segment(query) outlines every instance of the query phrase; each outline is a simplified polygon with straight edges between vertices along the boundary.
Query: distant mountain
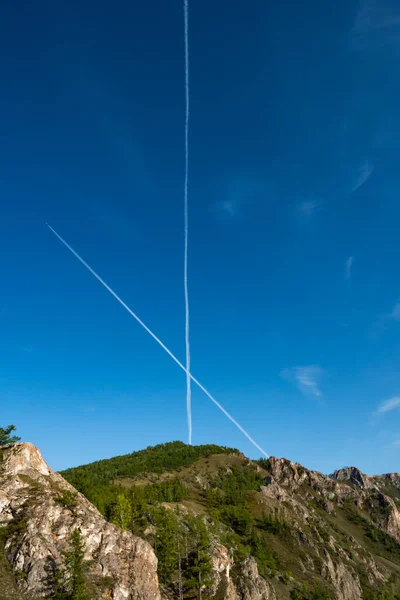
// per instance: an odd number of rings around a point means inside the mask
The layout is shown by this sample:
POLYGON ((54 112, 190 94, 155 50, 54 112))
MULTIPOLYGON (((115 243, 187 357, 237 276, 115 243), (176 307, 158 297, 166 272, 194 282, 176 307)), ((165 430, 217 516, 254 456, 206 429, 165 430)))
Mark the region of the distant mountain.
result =
POLYGON ((91 600, 288 600, 351 600, 400 600, 400 474, 367 476, 354 467, 343 468, 328 477, 283 459, 252 461, 236 450, 217 446, 188 446, 180 442, 172 442, 130 454, 67 470, 60 475, 52 472, 43 461, 38 450, 28 443, 5 447, 0 463, 0 529, 3 549, 0 553, 0 600, 38 600, 45 597, 58 598, 56 588, 61 579, 68 588, 66 574, 68 559, 80 543, 85 552, 81 564, 86 593, 91 600))

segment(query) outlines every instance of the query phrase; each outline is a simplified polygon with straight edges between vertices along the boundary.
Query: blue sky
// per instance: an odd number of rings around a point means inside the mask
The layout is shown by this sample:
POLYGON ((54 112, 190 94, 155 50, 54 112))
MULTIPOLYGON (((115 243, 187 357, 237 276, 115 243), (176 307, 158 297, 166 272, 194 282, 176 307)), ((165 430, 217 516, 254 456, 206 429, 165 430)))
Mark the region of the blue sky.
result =
MULTIPOLYGON (((189 276, 192 372, 271 455, 287 457, 324 472, 352 463, 370 473, 400 470, 400 358, 399 117, 400 12, 394 2, 253 2, 190 3, 190 91, 189 276)), ((185 376, 173 362, 44 226, 49 221, 179 357, 184 361, 183 235, 184 129, 184 67, 182 2, 72 2, 5 3, 0 24, 1 126, 0 313, 0 395, 2 424, 16 423, 23 438, 39 445, 50 464, 58 469, 176 439, 186 440, 185 376)), ((201 392, 193 389, 194 443, 218 443, 238 447, 253 458, 259 454, 201 392)))

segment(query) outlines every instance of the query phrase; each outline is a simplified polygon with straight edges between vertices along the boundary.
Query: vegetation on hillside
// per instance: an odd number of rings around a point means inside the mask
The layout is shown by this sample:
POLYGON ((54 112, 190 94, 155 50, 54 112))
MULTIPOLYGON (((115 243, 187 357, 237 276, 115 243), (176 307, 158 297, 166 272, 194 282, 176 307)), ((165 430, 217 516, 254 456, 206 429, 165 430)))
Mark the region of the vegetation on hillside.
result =
MULTIPOLYGON (((232 578, 240 578, 240 566, 250 555, 257 561, 259 574, 287 586, 292 600, 326 600, 335 596, 331 583, 324 578, 321 559, 332 537, 338 541, 349 557, 349 567, 354 568, 348 533, 356 536, 366 554, 385 557, 395 565, 400 565, 400 545, 371 519, 361 512, 351 499, 336 509, 329 519, 321 500, 311 489, 303 490, 304 496, 300 501, 312 505, 318 519, 311 519, 298 528, 296 516, 285 503, 264 503, 261 491, 271 463, 264 459, 254 462, 248 461, 237 450, 215 446, 191 447, 179 442, 172 442, 122 457, 98 462, 63 472, 64 477, 98 507, 109 521, 148 540, 153 546, 158 557, 160 581, 166 595, 181 600, 201 597, 205 600, 212 585, 211 556, 217 542, 225 545, 233 559, 232 578)), ((400 589, 396 582, 383 584, 379 590, 371 584, 362 564, 357 563, 357 569, 366 600, 399 600, 400 589)), ((70 498, 59 498, 59 502, 70 502, 70 498)))
MULTIPOLYGON (((79 467, 79 473, 90 474, 90 479, 97 484, 102 483, 108 484, 113 480, 119 478, 132 478, 143 473, 162 473, 166 471, 175 470, 193 464, 200 458, 206 457, 217 454, 225 454, 240 453, 237 449, 214 445, 189 446, 179 441, 175 441, 146 448, 146 449, 129 454, 99 461, 79 467)), ((72 483, 77 475, 77 469, 73 468, 62 472, 63 476, 72 483)))

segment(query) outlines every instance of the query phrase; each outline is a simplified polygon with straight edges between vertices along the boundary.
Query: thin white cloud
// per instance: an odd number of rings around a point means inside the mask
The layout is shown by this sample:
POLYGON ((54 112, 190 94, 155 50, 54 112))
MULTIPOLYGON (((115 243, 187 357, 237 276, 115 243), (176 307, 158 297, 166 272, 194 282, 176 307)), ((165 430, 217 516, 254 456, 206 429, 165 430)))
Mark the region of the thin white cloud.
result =
POLYGON ((398 44, 400 31, 400 13, 398 5, 394 0, 361 0, 358 12, 356 13, 354 25, 352 33, 352 42, 355 48, 362 49, 386 46, 387 45, 398 44))
POLYGON ((291 382, 294 382, 302 393, 307 396, 322 397, 322 393, 319 386, 323 371, 318 365, 310 365, 308 366, 299 366, 288 369, 283 369, 280 374, 281 377, 291 382))
POLYGON ((361 167, 356 180, 350 192, 354 192, 366 183, 374 171, 375 167, 370 161, 366 161, 361 167))
POLYGON ((238 204, 232 201, 229 200, 221 202, 217 203, 216 207, 219 212, 226 215, 230 217, 234 217, 237 215, 238 211, 238 204))
POLYGON ((392 445, 396 446, 400 446, 400 439, 396 440, 395 440, 392 445))
POLYGON ((389 313, 385 313, 378 316, 376 320, 371 327, 370 331, 370 335, 374 338, 376 338, 383 334, 394 322, 400 322, 400 301, 398 301, 393 307, 389 313))
POLYGON ((394 306, 390 314, 386 316, 388 317, 388 318, 396 321, 400 321, 400 302, 397 302, 394 306))
POLYGON ((351 272, 352 266, 354 262, 354 256, 350 256, 346 261, 346 278, 348 281, 351 277, 351 272))
POLYGON ((303 217, 310 218, 314 215, 317 210, 321 205, 321 201, 314 200, 308 199, 310 200, 305 200, 301 202, 298 206, 298 211, 303 217))
POLYGON ((379 413, 384 413, 382 414, 389 412, 398 408, 400 408, 400 396, 395 396, 381 403, 377 411, 379 413))
POLYGON ((241 174, 221 181, 221 188, 218 193, 217 201, 213 203, 212 208, 219 217, 232 218, 236 218, 244 216, 250 210, 254 210, 255 207, 265 202, 266 197, 271 195, 271 183, 263 177, 249 173, 250 174, 241 174))

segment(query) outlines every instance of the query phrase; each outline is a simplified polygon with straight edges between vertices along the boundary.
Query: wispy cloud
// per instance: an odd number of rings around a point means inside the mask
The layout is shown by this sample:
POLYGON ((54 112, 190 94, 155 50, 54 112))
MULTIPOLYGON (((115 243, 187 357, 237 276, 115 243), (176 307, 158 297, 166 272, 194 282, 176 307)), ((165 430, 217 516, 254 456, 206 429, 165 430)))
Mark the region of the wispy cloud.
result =
POLYGON ((373 338, 377 338, 385 332, 393 322, 400 322, 400 301, 398 301, 393 307, 391 311, 387 313, 379 315, 376 320, 373 324, 370 330, 370 334, 373 338))
POLYGON ((395 396, 385 401, 380 404, 377 410, 377 412, 383 414, 389 412, 398 408, 400 408, 400 396, 395 396))
POLYGON ((295 227, 311 227, 317 223, 319 214, 323 207, 323 201, 314 197, 309 197, 307 198, 300 198, 292 204, 289 215, 295 227))
POLYGON ((32 354, 35 350, 35 348, 33 346, 29 345, 23 345, 15 344, 14 347, 15 350, 19 350, 17 351, 24 354, 32 354))
POLYGON ((393 441, 392 445, 395 446, 400 446, 400 439, 396 439, 398 440, 393 441))
POLYGON ((222 179, 220 183, 220 188, 217 192, 217 196, 211 207, 217 217, 232 218, 244 217, 249 211, 253 210, 257 207, 273 194, 274 185, 264 176, 252 173, 241 174, 231 177, 222 179))
POLYGON ((323 371, 318 365, 310 365, 308 366, 299 366, 292 368, 286 368, 281 371, 280 376, 285 379, 296 384, 299 390, 306 396, 322 397, 322 393, 319 386, 323 371))
POLYGON ((397 321, 400 321, 400 302, 397 302, 394 306, 391 312, 387 316, 387 318, 397 321))
POLYGON ((351 276, 352 264, 353 266, 354 260, 354 256, 350 256, 346 261, 346 279, 349 280, 350 280, 351 276))
POLYGON ((88 404, 80 407, 81 412, 85 414, 94 414, 96 411, 97 413, 97 406, 93 404, 88 404))
POLYGON ((309 200, 304 200, 300 202, 297 208, 299 214, 308 219, 312 217, 321 206, 321 201, 313 199, 307 199, 309 200))
POLYGON ((387 45, 397 44, 400 40, 400 13, 398 4, 391 0, 362 0, 359 5, 359 9, 356 15, 352 35, 352 42, 355 48, 362 49, 370 47, 381 47, 387 45))
POLYGON ((238 215, 238 203, 234 202, 230 200, 225 200, 227 201, 220 202, 216 204, 216 208, 219 214, 220 213, 221 214, 232 218, 238 215))
POLYGON ((375 167, 371 162, 367 160, 360 168, 355 182, 350 192, 354 192, 366 183, 374 171, 375 167))

